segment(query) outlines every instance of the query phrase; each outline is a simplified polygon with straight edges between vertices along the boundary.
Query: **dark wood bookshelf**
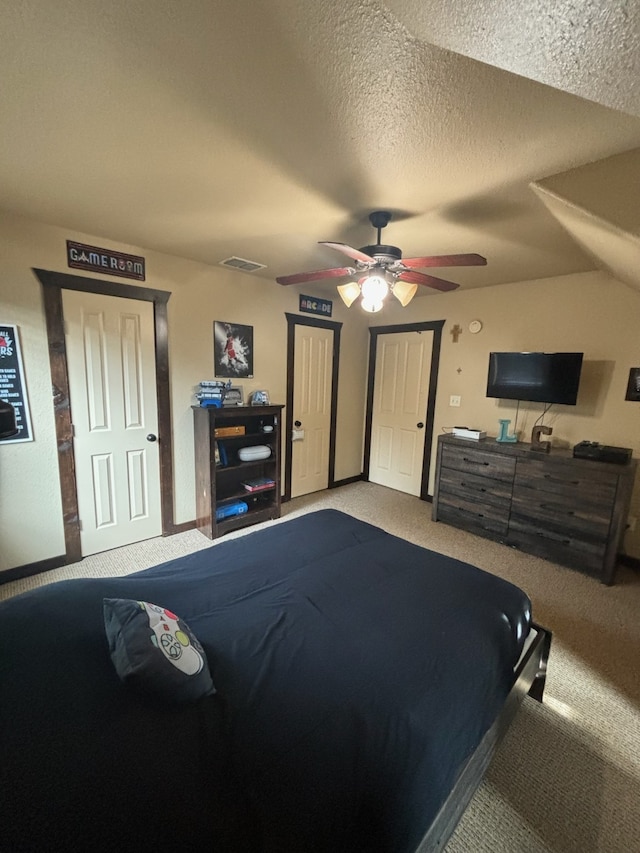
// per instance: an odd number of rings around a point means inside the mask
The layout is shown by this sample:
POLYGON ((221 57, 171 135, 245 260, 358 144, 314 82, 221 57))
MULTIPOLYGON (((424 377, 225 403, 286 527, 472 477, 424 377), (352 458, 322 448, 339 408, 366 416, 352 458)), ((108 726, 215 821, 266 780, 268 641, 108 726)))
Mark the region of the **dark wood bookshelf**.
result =
POLYGON ((209 538, 214 540, 225 533, 279 517, 281 512, 281 423, 282 405, 262 406, 210 407, 194 406, 194 445, 195 455, 197 528, 209 538), (243 501, 247 506, 247 512, 216 520, 216 508, 235 500, 243 501), (258 446, 267 446, 270 451, 268 458, 243 461, 238 456, 240 449, 258 446), (271 478, 275 484, 271 488, 249 491, 242 486, 243 481, 259 477, 271 478), (230 428, 238 428, 245 430, 240 434, 216 436, 216 431, 230 428), (271 431, 263 431, 264 426, 272 427, 271 431))

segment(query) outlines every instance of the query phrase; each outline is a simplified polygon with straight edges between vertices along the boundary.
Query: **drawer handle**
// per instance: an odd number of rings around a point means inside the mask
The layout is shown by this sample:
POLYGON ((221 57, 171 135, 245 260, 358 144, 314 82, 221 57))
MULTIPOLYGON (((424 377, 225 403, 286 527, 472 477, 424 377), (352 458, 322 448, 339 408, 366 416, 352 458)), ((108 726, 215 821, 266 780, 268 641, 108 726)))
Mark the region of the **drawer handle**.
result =
MULTIPOLYGON (((539 508, 544 509, 557 510, 556 506, 544 503, 539 503, 539 508)), ((574 516, 576 511, 571 510, 567 510, 563 512, 567 516, 574 516)))
POLYGON ((551 474, 543 474, 543 478, 550 481, 562 483, 566 482, 571 485, 575 485, 576 486, 580 484, 581 480, 566 481, 560 478, 553 477, 551 474))
POLYGON ((485 461, 479 461, 463 457, 463 461, 472 464, 477 464, 485 466, 489 466, 489 463, 485 461))
POLYGON ((560 544, 569 545, 571 544, 571 539, 554 540, 550 537, 546 536, 545 533, 544 533, 540 531, 536 531, 536 535, 540 538, 546 539, 550 539, 552 541, 559 541, 560 544))
MULTIPOLYGON (((484 493, 488 490, 484 487, 481 487, 477 490, 484 493)), ((460 487, 467 487, 468 485, 465 481, 461 481, 460 485, 462 486, 460 487)))

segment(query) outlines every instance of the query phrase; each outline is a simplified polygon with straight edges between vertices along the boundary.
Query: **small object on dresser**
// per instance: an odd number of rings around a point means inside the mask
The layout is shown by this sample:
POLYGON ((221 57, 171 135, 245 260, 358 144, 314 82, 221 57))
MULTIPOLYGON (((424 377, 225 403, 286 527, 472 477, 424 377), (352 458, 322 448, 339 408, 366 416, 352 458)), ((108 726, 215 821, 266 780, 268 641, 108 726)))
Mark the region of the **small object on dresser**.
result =
POLYGON ((551 427, 544 425, 535 425, 532 430, 530 449, 533 451, 542 452, 550 452, 551 446, 550 442, 541 440, 540 435, 551 435, 553 431, 551 427))
POLYGON ((584 440, 573 447, 573 457, 626 465, 632 457, 632 449, 620 447, 602 445, 597 442, 584 440))
POLYGON ((452 434, 456 437, 479 441, 486 438, 486 431, 474 429, 466 427, 453 427, 452 434))
POLYGON ((244 481, 242 484, 246 491, 251 492, 261 491, 271 489, 275 486, 275 482, 273 479, 266 477, 260 477, 250 480, 244 481))
POLYGON ((500 432, 496 440, 498 442, 514 443, 518 440, 515 434, 508 435, 508 429, 511 423, 511 419, 499 419, 500 428, 500 432))

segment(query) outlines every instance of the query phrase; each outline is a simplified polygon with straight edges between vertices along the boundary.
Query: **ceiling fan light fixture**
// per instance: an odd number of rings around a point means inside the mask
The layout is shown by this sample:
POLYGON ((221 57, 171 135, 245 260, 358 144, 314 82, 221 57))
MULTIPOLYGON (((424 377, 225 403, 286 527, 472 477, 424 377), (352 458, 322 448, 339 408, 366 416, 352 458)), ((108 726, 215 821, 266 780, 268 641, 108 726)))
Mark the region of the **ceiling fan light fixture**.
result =
POLYGON ((407 306, 414 296, 417 290, 418 286, 417 284, 397 280, 392 286, 392 294, 396 297, 403 307, 407 306))
POLYGON ((378 312, 382 309, 383 305, 383 300, 376 300, 369 298, 365 298, 364 295, 361 304, 362 309, 370 313, 374 313, 378 312))
POLYGON ((366 300, 372 303, 382 302, 388 294, 389 290, 389 286, 385 278, 378 273, 373 273, 361 279, 360 285, 363 297, 363 301, 366 300))
POLYGON ((345 284, 338 285, 337 288, 339 294, 342 300, 348 308, 352 305, 355 300, 360 296, 360 287, 358 283, 353 281, 345 284))

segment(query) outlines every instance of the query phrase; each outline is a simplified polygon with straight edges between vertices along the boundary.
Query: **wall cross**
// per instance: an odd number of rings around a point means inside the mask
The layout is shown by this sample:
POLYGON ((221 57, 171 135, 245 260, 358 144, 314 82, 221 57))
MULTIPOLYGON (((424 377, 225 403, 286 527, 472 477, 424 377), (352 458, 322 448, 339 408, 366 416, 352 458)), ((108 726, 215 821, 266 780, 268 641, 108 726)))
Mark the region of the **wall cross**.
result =
POLYGON ((459 336, 463 329, 456 323, 450 330, 450 334, 452 335, 453 343, 457 343, 459 336))

